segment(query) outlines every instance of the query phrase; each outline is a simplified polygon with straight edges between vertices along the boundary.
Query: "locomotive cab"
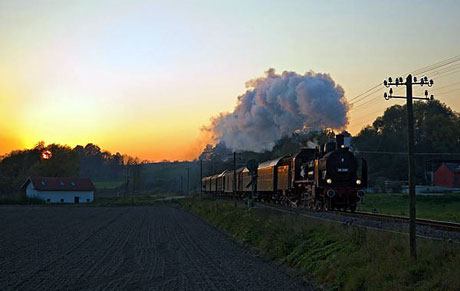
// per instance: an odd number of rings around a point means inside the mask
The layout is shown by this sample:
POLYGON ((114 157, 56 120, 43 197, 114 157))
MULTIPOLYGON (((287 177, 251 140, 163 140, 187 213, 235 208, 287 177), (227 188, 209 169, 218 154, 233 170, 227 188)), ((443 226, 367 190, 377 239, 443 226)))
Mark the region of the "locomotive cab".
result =
POLYGON ((318 153, 316 149, 308 148, 303 148, 292 160, 293 164, 291 168, 293 172, 292 177, 295 183, 308 182, 306 181, 313 178, 314 166, 314 160, 317 156, 318 153))

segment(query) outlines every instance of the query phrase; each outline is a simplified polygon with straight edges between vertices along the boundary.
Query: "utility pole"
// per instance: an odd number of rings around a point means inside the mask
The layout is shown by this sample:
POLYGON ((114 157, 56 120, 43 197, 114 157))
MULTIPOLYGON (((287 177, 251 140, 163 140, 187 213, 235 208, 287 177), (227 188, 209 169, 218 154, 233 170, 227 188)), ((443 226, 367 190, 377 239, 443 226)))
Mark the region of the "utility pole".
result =
POLYGON ((189 172, 190 168, 191 167, 187 166, 187 193, 186 191, 187 195, 189 195, 189 172))
POLYGON ((202 198, 203 189, 202 185, 203 173, 203 162, 201 158, 200 161, 200 184, 199 182, 200 188, 200 198, 202 198))
POLYGON ((391 87, 388 94, 384 92, 384 97, 387 101, 392 98, 397 98, 406 99, 407 103, 407 114, 408 136, 408 169, 409 191, 409 200, 410 198, 409 207, 409 232, 410 254, 411 258, 415 260, 417 259, 416 243, 416 229, 415 180, 415 170, 414 147, 414 127, 413 104, 413 100, 433 100, 435 96, 431 95, 428 99, 428 91, 425 89, 425 97, 413 97, 412 85, 426 85, 430 87, 433 85, 433 80, 429 80, 425 75, 418 83, 416 77, 412 78, 412 74, 409 74, 404 82, 402 77, 397 77, 394 81, 391 77, 383 82, 384 86, 388 88, 391 86, 406 86, 406 96, 393 96, 393 91, 391 87))
POLYGON ((233 152, 233 182, 232 180, 233 190, 232 192, 235 208, 237 204, 236 198, 237 194, 237 177, 236 173, 237 165, 237 155, 241 155, 241 153, 239 153, 233 152))
POLYGON ((236 199, 236 192, 237 194, 236 187, 237 183, 235 182, 237 181, 236 178, 236 152, 234 152, 233 155, 233 182, 232 180, 233 186, 233 192, 234 206, 236 207, 237 204, 236 199))
POLYGON ((249 160, 247 164, 247 168, 251 177, 251 181, 250 182, 246 187, 252 186, 251 192, 249 193, 248 198, 248 209, 251 209, 253 206, 253 200, 256 190, 257 183, 257 179, 258 175, 257 175, 259 163, 256 160, 252 159, 253 160, 249 160))
POLYGON ((129 166, 127 162, 126 164, 126 181, 125 194, 125 198, 128 194, 129 186, 129 166))

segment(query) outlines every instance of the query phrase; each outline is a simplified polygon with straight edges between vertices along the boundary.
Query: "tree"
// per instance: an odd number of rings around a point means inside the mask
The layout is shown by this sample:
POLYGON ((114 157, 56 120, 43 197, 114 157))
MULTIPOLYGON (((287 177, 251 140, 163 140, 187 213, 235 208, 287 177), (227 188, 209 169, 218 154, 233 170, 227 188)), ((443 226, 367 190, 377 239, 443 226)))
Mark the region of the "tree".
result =
MULTIPOLYGON (((438 100, 427 102, 414 102, 415 153, 444 153, 448 152, 459 153, 460 123, 459 114, 453 111, 447 106, 438 100)), ((406 106, 395 105, 385 110, 384 115, 377 118, 372 125, 368 126, 362 130, 353 141, 353 147, 359 151, 396 152, 407 152, 407 129, 406 106)), ((368 161, 370 178, 385 177, 391 180, 407 180, 407 156, 403 155, 389 154, 362 154, 368 161)), ((417 154, 416 159, 416 179, 418 183, 426 182, 426 178, 423 174, 425 170, 425 161, 428 159, 417 154)), ((429 159, 436 158, 436 155, 431 155, 429 159)))

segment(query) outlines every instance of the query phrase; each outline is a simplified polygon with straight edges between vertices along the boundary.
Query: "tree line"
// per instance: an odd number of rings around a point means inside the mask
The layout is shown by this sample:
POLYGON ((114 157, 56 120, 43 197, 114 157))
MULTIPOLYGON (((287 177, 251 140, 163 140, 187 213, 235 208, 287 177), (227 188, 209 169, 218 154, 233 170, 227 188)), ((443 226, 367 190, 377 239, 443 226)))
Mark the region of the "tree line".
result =
MULTIPOLYGON (((376 186, 384 180, 397 181, 407 181, 408 166, 407 161, 407 133, 408 129, 407 122, 407 105, 395 105, 386 109, 383 115, 379 117, 371 124, 362 129, 353 140, 353 147, 359 155, 368 160, 370 181, 376 186)), ((460 160, 460 114, 454 111, 445 104, 437 100, 427 102, 414 102, 414 117, 416 180, 416 184, 431 184, 431 174, 444 162, 460 160)))
MULTIPOLYGON (((202 161, 203 176, 216 174, 228 169, 233 169, 233 152, 222 143, 213 146, 208 144, 199 157, 191 162, 170 162, 150 163, 119 153, 112 154, 91 143, 84 146, 79 145, 73 148, 56 144, 46 145, 42 141, 31 149, 14 151, 0 158, 0 193, 7 193, 17 191, 28 176, 72 176, 87 177, 97 181, 118 181, 117 191, 123 193, 134 193, 150 189, 160 192, 181 192, 186 190, 199 191, 200 161, 202 161), (52 151, 52 158, 46 161, 40 156, 45 149, 52 151)), ((368 162, 370 186, 378 186, 385 181, 407 181, 407 156, 403 153, 407 152, 407 129, 406 106, 395 105, 386 109, 383 115, 376 118, 373 123, 363 128, 352 140, 351 150, 359 157, 365 158, 368 162)), ((416 179, 418 184, 431 184, 430 173, 444 161, 460 160, 460 114, 454 111, 442 102, 435 100, 428 102, 414 102, 415 138, 415 152, 420 154, 416 155, 416 179)), ((298 131, 279 140, 271 151, 260 153, 246 151, 237 153, 237 168, 245 167, 248 160, 255 159, 261 162, 296 153, 302 148, 323 144, 335 136, 335 131, 328 129, 314 131, 298 131)))
POLYGON ((112 180, 121 179, 127 175, 133 181, 138 182, 139 178, 138 169, 142 163, 139 159, 118 153, 112 154, 91 143, 84 146, 78 145, 74 148, 64 145, 55 144, 45 145, 44 142, 40 142, 31 149, 19 150, 14 151, 2 157, 0 161, 0 193, 8 193, 18 191, 28 176, 59 177, 88 177, 94 180, 101 180, 108 179, 112 180), (45 150, 49 150, 52 154, 51 159, 43 159, 42 154, 45 150))

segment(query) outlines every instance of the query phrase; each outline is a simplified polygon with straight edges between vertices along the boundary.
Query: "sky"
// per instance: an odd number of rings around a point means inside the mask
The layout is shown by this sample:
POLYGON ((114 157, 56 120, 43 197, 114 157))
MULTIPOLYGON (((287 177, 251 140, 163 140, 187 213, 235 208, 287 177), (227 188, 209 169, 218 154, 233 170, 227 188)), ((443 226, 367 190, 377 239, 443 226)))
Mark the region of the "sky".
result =
MULTIPOLYGON (((245 93, 247 81, 261 76, 271 67, 280 73, 286 70, 302 74, 309 71, 327 73, 344 89, 346 98, 350 100, 391 76, 398 76, 460 54, 460 1, 326 1, 197 1, 40 1, 0 0, 0 156, 15 149, 31 148, 38 142, 66 144, 70 146, 92 142, 111 152, 119 152, 153 161, 195 159, 206 141, 200 129, 219 113, 232 111, 239 96, 245 93)), ((382 114, 385 108, 402 102, 395 100, 385 101, 383 97, 351 109, 348 130, 354 134, 382 114)), ((460 112, 459 86, 460 72, 435 79, 435 86, 453 88, 434 96, 460 112)), ((372 97, 383 95, 384 87, 372 97)))

